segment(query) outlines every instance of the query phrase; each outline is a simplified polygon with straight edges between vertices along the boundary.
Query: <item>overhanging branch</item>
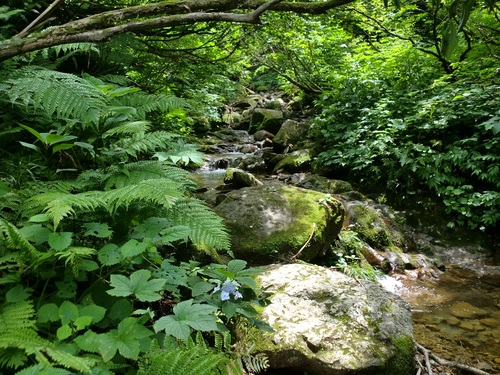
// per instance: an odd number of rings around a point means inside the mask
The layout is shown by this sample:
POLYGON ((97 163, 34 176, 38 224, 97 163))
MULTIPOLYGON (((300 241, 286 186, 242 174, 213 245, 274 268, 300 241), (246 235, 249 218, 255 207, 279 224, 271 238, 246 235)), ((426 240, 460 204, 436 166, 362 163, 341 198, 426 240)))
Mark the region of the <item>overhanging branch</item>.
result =
MULTIPOLYGON (((289 2, 281 0, 186 0, 178 0, 153 3, 104 12, 73 21, 44 30, 37 35, 32 35, 24 39, 15 38, 6 41, 0 45, 0 61, 19 55, 54 46, 71 43, 92 42, 97 43, 106 41, 116 35, 129 32, 138 33, 154 30, 160 30, 166 27, 193 24, 201 22, 258 23, 260 16, 266 11, 270 10, 282 12, 289 12, 319 14, 355 0, 332 0, 316 2, 289 2)), ((30 24, 20 36, 33 29, 30 24)), ((53 4, 59 3, 55 0, 53 4)))

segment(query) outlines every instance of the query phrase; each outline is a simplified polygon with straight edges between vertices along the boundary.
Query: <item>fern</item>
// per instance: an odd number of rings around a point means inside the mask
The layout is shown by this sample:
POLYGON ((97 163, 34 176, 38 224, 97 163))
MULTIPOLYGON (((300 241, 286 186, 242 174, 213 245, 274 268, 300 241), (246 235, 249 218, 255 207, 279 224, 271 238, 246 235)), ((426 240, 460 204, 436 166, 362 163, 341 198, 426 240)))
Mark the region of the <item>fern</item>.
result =
POLYGON ((202 244, 219 249, 226 249, 230 248, 230 243, 229 236, 223 224, 222 219, 217 215, 201 201, 197 199, 190 199, 183 202, 177 202, 177 204, 170 213, 170 220, 177 225, 184 225, 191 228, 191 232, 190 237, 193 242, 198 244, 202 244))
POLYGON ((102 178, 105 183, 104 189, 108 190, 113 187, 119 188, 145 180, 150 179, 166 178, 178 182, 182 184, 184 189, 196 188, 195 183, 188 179, 190 173, 178 167, 167 163, 155 161, 138 161, 140 162, 130 163, 120 166, 114 166, 108 169, 106 175, 102 178))
POLYGON ((113 145, 112 149, 122 149, 130 155, 137 158, 138 153, 151 153, 160 150, 167 150, 169 143, 177 136, 172 133, 164 131, 156 131, 158 132, 142 133, 144 134, 139 133, 135 134, 131 137, 127 138, 122 138, 113 145))
POLYGON ((0 232, 5 238, 7 245, 7 247, 21 252, 22 254, 26 254, 29 261, 36 266, 46 255, 37 250, 24 236, 15 225, 5 220, 0 218, 0 232))
POLYGON ((23 68, 16 72, 14 77, 1 86, 0 90, 9 98, 11 103, 23 106, 34 111, 41 111, 50 117, 71 118, 83 122, 98 123, 104 111, 106 104, 103 93, 89 82, 74 75, 45 69, 36 66, 23 68))
POLYGON ((108 130, 103 134, 104 138, 110 137, 116 135, 123 135, 127 134, 129 135, 140 134, 142 135, 149 131, 151 124, 149 121, 142 120, 140 121, 134 121, 123 123, 108 130))
POLYGON ((143 92, 138 92, 133 94, 118 98, 114 103, 116 105, 128 106, 136 108, 139 116, 145 118, 146 114, 152 112, 158 112, 167 113, 175 109, 186 108, 190 106, 186 100, 174 96, 170 96, 162 94, 147 94, 143 92))
POLYGON ((180 374, 187 375, 243 375, 243 371, 232 360, 229 356, 208 347, 198 331, 195 341, 191 338, 184 343, 177 345, 167 342, 163 349, 157 348, 153 348, 140 363, 138 375, 176 375, 180 374))
POLYGON ((28 356, 33 355, 38 362, 49 363, 47 356, 61 366, 84 373, 91 373, 91 367, 96 361, 86 358, 79 358, 56 348, 55 345, 39 336, 35 330, 34 308, 31 302, 25 301, 4 305, 0 312, 0 363, 4 365, 15 365, 7 360, 6 353, 10 352, 14 349, 23 351, 28 356))
POLYGON ((16 375, 69 375, 74 374, 74 373, 64 369, 56 368, 48 366, 42 364, 39 364, 32 366, 25 369, 16 373, 16 375))

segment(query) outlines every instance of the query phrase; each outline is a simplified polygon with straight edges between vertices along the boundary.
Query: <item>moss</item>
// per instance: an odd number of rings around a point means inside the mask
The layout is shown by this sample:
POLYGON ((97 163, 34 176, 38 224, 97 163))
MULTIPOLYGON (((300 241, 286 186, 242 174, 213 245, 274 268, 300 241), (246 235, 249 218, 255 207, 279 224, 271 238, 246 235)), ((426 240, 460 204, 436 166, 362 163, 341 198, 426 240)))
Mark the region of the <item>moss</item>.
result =
POLYGON ((379 216, 375 210, 365 205, 359 204, 352 209, 352 213, 355 219, 355 223, 354 230, 358 233, 360 237, 374 248, 381 249, 393 246, 389 230, 384 222, 379 216))
POLYGON ((404 336, 392 340, 391 342, 395 349, 395 353, 389 360, 386 365, 384 369, 381 373, 384 375, 410 375, 414 373, 414 360, 416 351, 416 347, 413 338, 410 336, 404 336))
POLYGON ((312 158, 308 150, 298 150, 300 151, 295 151, 285 156, 285 158, 278 163, 274 168, 274 172, 280 169, 284 169, 289 172, 298 172, 303 169, 309 169, 312 158))

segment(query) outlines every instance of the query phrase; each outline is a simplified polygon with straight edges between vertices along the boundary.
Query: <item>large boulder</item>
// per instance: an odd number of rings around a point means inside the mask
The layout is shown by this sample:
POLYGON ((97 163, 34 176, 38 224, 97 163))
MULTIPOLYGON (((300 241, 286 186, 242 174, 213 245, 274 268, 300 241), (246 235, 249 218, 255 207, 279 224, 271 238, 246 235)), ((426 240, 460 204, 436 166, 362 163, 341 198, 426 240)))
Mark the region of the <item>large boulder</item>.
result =
POLYGON ((407 303, 397 296, 383 289, 380 285, 365 281, 358 281, 341 273, 314 265, 298 264, 270 265, 258 279, 263 288, 271 293, 270 302, 258 316, 273 328, 275 332, 269 332, 255 328, 248 329, 243 335, 243 342, 248 346, 253 345, 255 352, 265 353, 268 357, 271 368, 303 371, 313 375, 366 375, 370 374, 387 375, 413 375, 415 348, 413 337, 411 312, 407 303))
POLYGON ((249 132, 252 134, 261 129, 268 131, 273 134, 276 134, 279 130, 284 120, 283 112, 281 111, 272 109, 256 108, 253 112, 251 116, 249 132))
POLYGON ((286 120, 280 128, 273 141, 273 147, 276 152, 281 152, 291 145, 296 145, 299 141, 303 141, 306 136, 310 126, 308 124, 299 122, 294 120, 286 120))
POLYGON ((302 171, 310 170, 312 158, 310 150, 304 149, 302 150, 298 150, 285 155, 283 159, 277 163, 274 167, 274 172, 281 170, 292 173, 296 173, 302 171))
POLYGON ((245 188, 228 193, 226 198, 214 210, 224 218, 231 234, 232 250, 237 258, 244 259, 253 264, 266 264, 289 259, 294 255, 307 243, 299 258, 306 261, 310 261, 318 256, 324 255, 341 230, 344 214, 343 204, 334 199, 328 199, 323 193, 280 184, 265 184, 265 185, 245 188))
POLYGON ((223 180, 225 184, 232 184, 235 188, 239 188, 253 186, 259 186, 264 184, 260 181, 250 173, 237 168, 228 168, 225 173, 223 180))

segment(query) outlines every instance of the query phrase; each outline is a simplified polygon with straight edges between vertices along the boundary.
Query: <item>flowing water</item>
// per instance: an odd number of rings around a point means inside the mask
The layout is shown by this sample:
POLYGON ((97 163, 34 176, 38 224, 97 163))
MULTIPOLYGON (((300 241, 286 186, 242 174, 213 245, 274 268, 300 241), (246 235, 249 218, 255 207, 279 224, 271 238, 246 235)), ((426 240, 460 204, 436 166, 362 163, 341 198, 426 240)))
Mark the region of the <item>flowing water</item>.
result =
MULTIPOLYGON (((500 374, 500 250, 491 244, 484 244, 484 239, 471 239, 459 234, 448 237, 422 230, 429 227, 421 224, 412 230, 415 252, 423 253, 442 262, 444 270, 439 271, 434 268, 423 268, 407 271, 384 278, 381 282, 385 287, 398 294, 410 303, 414 318, 414 333, 416 341, 442 358, 462 362, 482 369, 492 374, 500 374), (497 258, 491 255, 496 252, 497 258)), ((227 167, 233 167, 245 154, 241 149, 236 147, 220 154, 209 155, 207 164, 194 173, 193 177, 199 186, 204 188, 202 198, 210 204, 214 204, 227 167)), ((244 133, 240 133, 240 144, 249 144, 252 140, 244 133)))

